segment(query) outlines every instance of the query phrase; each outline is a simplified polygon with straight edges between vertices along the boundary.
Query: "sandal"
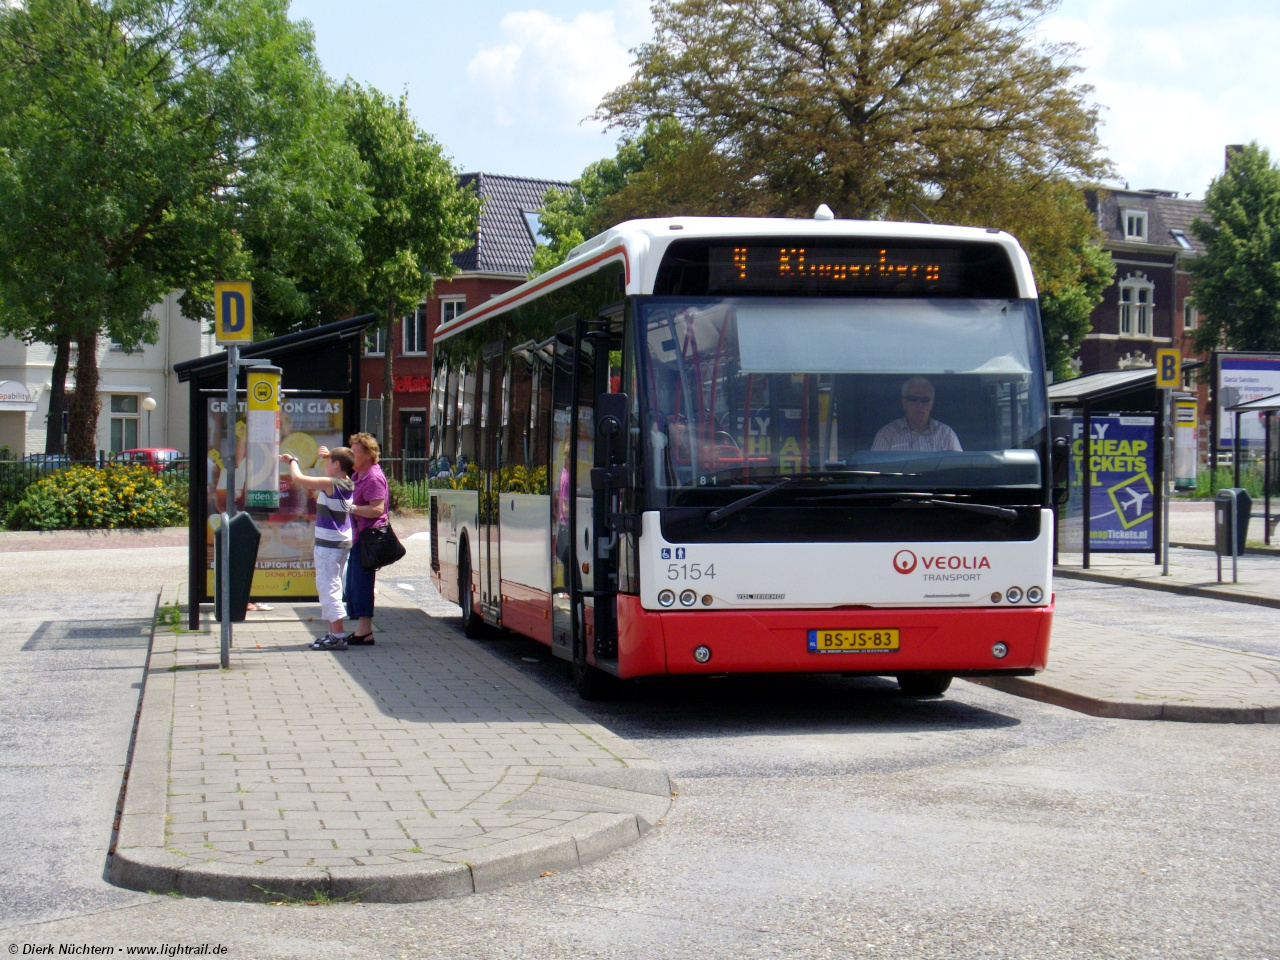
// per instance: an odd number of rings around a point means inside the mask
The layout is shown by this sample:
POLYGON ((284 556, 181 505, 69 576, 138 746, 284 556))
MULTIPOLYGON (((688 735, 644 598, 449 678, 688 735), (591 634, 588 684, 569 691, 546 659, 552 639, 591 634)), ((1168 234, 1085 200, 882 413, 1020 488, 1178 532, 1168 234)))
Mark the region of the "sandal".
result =
POLYGON ((375 645, 374 635, 372 633, 365 635, 358 635, 353 633, 346 638, 349 644, 353 646, 368 645, 375 645))

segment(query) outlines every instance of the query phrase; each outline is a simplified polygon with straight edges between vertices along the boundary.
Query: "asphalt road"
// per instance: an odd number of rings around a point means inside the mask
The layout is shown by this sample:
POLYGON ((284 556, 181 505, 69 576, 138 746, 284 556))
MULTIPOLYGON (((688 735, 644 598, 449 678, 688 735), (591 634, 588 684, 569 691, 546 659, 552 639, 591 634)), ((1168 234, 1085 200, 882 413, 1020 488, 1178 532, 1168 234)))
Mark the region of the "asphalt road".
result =
MULTIPOLYGON (((666 823, 643 841, 585 869, 466 898, 411 905, 266 906, 154 897, 50 882, 39 895, 62 920, 31 922, 27 915, 0 912, 0 952, 10 943, 224 944, 230 957, 781 957, 1280 957, 1275 864, 1280 861, 1280 728, 1104 721, 957 681, 945 699, 909 701, 887 681, 786 678, 657 682, 637 687, 616 703, 578 706, 667 765, 681 793, 666 823)), ((573 699, 562 668, 536 643, 499 638, 481 644, 550 690, 573 699)), ((1124 589, 1077 598, 1074 584, 1062 591, 1061 611, 1131 627, 1148 595, 1124 589)), ((382 589, 397 589, 442 613, 448 610, 411 571, 424 569, 422 542, 416 541, 402 568, 382 578, 382 589)), ((66 854, 86 877, 101 869, 103 849, 87 842, 66 854)), ((1206 601, 1203 618, 1233 632, 1237 604, 1206 601)), ((6 842, 0 850, 4 876, 24 865, 6 842)), ((53 832, 54 824, 30 821, 29 830, 53 832)), ((78 709, 92 710, 85 691, 78 709)))

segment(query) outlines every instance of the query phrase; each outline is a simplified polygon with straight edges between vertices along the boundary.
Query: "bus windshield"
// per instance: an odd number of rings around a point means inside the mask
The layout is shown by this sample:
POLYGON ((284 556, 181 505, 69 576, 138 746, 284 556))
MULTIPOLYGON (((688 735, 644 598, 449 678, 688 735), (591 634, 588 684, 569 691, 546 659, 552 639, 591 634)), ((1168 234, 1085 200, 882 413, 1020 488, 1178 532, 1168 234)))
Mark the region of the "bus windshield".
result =
POLYGON ((646 482, 659 501, 673 505, 704 502, 692 492, 763 484, 772 476, 898 490, 1006 488, 1029 491, 1043 484, 1039 453, 1045 441, 1046 417, 1037 307, 1034 301, 806 297, 682 298, 649 297, 637 301, 641 361, 637 370, 647 418, 646 482))

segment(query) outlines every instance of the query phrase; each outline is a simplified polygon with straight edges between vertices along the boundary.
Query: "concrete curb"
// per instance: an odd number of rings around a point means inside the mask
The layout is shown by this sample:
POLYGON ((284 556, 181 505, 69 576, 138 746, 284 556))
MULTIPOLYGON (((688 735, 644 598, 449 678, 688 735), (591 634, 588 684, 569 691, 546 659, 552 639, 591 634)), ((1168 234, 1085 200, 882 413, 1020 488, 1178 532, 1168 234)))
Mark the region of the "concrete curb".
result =
MULTIPOLYGON (((1263 556, 1280 556, 1280 546, 1247 546, 1243 548, 1246 555, 1263 556)), ((1171 541, 1169 546, 1180 548, 1214 552, 1216 548, 1213 544, 1187 541, 1171 541)))
MULTIPOLYGON (((593 768, 546 768, 528 791, 513 800, 516 809, 545 808, 554 800, 557 808, 573 810, 573 799, 614 812, 593 812, 536 836, 499 842, 442 859, 427 858, 394 866, 367 866, 300 869, 193 860, 165 848, 169 768, 177 644, 169 645, 152 624, 150 660, 117 841, 107 878, 114 885, 139 891, 243 901, 346 900, 365 902, 406 903, 483 892, 514 883, 579 868, 640 839, 662 820, 672 804, 673 787, 666 773, 635 748, 464 640, 465 648, 528 695, 534 697, 633 766, 616 771, 593 768)), ((167 586, 161 595, 177 598, 178 592, 167 586)))
POLYGON ((1122 702, 1091 697, 1051 686, 1040 681, 1024 678, 995 677, 991 678, 966 678, 970 682, 1018 696, 1051 704, 1095 717, 1136 720, 1158 720, 1178 722, 1250 724, 1259 723, 1280 723, 1280 706, 1234 707, 1203 706, 1146 701, 1122 702))
POLYGON ((1204 587, 1186 584, 1163 582, 1140 578, 1130 578, 1068 568, 1054 567, 1055 577, 1139 588, 1182 595, 1236 602, 1280 609, 1280 597, 1270 597, 1253 594, 1244 594, 1214 587, 1204 587))

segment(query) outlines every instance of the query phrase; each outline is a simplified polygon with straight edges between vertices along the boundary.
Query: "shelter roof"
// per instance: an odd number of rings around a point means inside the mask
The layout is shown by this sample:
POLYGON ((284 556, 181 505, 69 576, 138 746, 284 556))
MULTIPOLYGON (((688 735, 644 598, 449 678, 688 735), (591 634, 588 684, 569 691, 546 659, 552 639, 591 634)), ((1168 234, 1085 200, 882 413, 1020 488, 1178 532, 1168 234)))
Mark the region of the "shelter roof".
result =
POLYGON ((1253 412, 1280 411, 1280 393, 1244 402, 1231 407, 1224 408, 1229 412, 1253 412))
MULTIPOLYGON (((1157 371, 1154 367, 1102 372, 1052 384, 1048 388, 1048 397, 1051 404, 1066 405, 1087 402, 1094 403, 1145 390, 1154 389, 1157 371)), ((1203 360, 1183 361, 1182 369, 1190 369, 1205 365, 1203 360)))
MULTIPOLYGON (((239 351, 242 358, 269 358, 274 360, 295 352, 311 351, 362 336, 365 328, 378 321, 377 314, 369 313, 265 340, 244 345, 239 351)), ((174 370, 181 382, 208 376, 224 376, 227 364, 227 352, 219 353, 174 364, 174 370)))

